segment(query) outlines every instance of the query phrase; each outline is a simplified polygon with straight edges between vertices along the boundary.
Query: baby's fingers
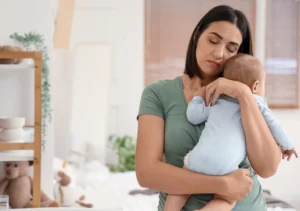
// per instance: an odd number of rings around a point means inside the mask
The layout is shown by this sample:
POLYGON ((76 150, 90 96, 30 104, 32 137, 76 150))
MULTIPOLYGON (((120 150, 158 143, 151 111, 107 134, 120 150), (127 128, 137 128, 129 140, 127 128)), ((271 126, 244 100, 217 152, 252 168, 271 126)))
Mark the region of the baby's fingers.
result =
POLYGON ((296 151, 293 151, 294 154, 297 159, 298 157, 298 155, 296 151))
POLYGON ((282 159, 284 160, 287 156, 287 154, 285 153, 282 154, 282 159))

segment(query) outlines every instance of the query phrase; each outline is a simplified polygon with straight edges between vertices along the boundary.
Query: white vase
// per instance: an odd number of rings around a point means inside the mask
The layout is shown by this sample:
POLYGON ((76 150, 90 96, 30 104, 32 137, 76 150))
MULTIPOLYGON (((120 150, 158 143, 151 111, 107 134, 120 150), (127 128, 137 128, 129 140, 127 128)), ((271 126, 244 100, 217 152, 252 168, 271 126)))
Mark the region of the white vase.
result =
POLYGON ((0 128, 9 129, 16 129, 24 127, 25 123, 25 118, 23 117, 3 117, 5 118, 0 118, 0 128))
POLYGON ((12 141, 23 140, 25 133, 23 128, 13 129, 8 129, 2 128, 2 130, 0 132, 0 140, 3 141, 10 141, 8 142, 12 141))

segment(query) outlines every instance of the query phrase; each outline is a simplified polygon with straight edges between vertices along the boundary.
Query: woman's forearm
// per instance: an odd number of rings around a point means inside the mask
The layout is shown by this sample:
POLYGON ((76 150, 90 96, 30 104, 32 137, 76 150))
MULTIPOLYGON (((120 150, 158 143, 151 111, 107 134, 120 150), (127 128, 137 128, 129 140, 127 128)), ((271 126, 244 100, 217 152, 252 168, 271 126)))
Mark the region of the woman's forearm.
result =
POLYGON ((142 170, 137 172, 137 176, 139 183, 142 187, 145 187, 165 192, 171 194, 197 194, 217 193, 221 193, 225 183, 222 176, 209 176, 195 173, 182 168, 179 168, 161 161, 157 161, 151 165, 149 165, 142 170), (139 172, 143 172, 142 175, 138 173, 139 172))
POLYGON ((254 97, 249 88, 241 89, 241 93, 238 97, 239 102, 241 107, 241 114, 242 122, 246 138, 247 151, 247 155, 252 166, 255 172, 262 177, 266 178, 274 175, 277 170, 279 164, 281 159, 281 153, 280 149, 272 135, 257 105, 254 97))

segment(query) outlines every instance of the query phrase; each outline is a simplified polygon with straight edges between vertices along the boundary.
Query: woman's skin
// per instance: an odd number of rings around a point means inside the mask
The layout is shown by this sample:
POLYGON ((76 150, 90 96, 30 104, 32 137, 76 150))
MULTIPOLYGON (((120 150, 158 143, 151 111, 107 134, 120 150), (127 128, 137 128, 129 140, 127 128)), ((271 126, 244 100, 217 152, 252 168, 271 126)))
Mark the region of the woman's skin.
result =
MULTIPOLYGON (((255 172, 262 177, 266 178, 274 175, 276 171, 281 158, 281 152, 270 132, 268 127, 263 118, 252 94, 249 88, 245 85, 241 83, 218 77, 226 60, 236 54, 242 41, 242 36, 240 31, 235 25, 228 22, 221 21, 214 22, 203 32, 199 38, 196 52, 196 56, 200 72, 201 78, 195 76, 191 79, 186 75, 182 75, 183 90, 185 97, 187 103, 191 101, 194 93, 202 87, 206 85, 206 99, 209 99, 214 94, 214 102, 221 93, 238 99, 241 109, 242 123, 245 131, 248 157, 251 164, 255 172)), ((214 193, 225 197, 230 200, 240 200, 246 197, 251 190, 252 184, 248 169, 240 169, 227 175, 221 176, 211 176, 195 173, 163 162, 164 128, 164 119, 153 115, 140 115, 138 123, 137 148, 136 151, 136 172, 139 183, 142 187, 146 187, 175 195, 180 194, 189 194, 214 193)))

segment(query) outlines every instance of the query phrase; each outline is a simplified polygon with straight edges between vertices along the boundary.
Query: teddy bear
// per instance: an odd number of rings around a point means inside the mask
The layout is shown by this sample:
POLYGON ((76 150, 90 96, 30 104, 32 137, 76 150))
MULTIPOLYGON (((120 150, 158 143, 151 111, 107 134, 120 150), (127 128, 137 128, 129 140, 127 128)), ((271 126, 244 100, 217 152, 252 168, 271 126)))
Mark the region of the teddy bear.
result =
POLYGON ((65 207, 73 206, 76 204, 80 205, 80 206, 88 208, 92 208, 93 204, 88 203, 84 203, 85 196, 83 195, 79 196, 79 195, 74 188, 70 186, 71 180, 71 178, 63 171, 58 171, 54 176, 57 183, 54 189, 54 198, 61 203, 62 206, 67 206, 65 207))
MULTIPOLYGON (((11 208, 29 208, 33 207, 32 201, 33 185, 33 179, 29 175, 29 168, 33 165, 33 161, 19 161, 15 162, 4 162, 4 168, 5 176, 0 182, 0 195, 9 195, 9 204, 11 208)), ((51 200, 41 189, 41 207, 59 207, 60 205, 58 202, 51 200)))

